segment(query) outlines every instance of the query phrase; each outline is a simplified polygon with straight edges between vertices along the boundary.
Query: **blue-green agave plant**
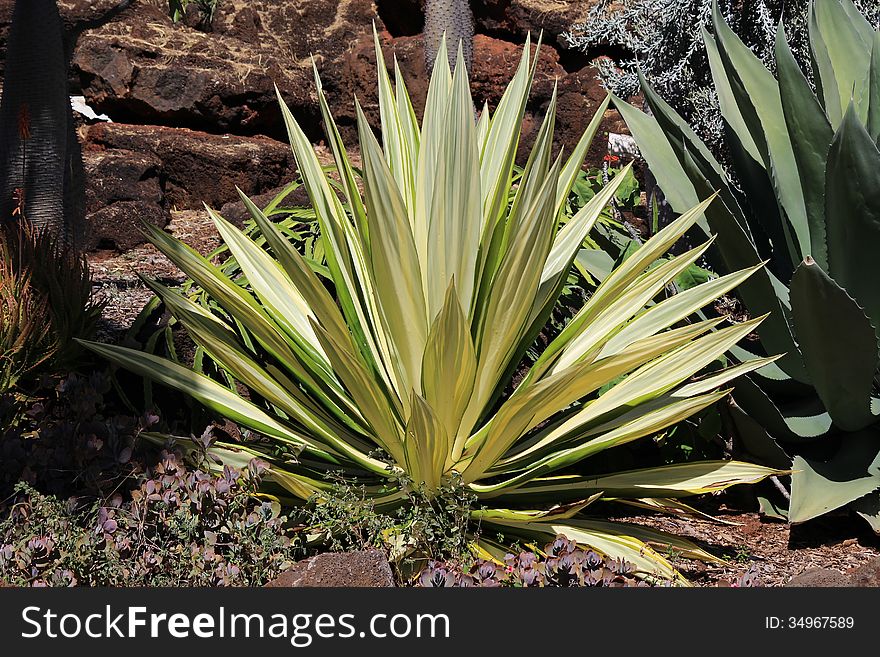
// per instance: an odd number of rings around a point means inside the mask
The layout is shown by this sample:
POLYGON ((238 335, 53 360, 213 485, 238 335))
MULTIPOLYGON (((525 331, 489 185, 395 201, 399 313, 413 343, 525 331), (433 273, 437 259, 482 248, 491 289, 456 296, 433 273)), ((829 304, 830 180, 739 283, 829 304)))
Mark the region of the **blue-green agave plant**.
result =
MULTIPOLYGON (((848 505, 880 532, 880 388, 877 329, 880 323, 880 35, 849 0, 824 0, 811 4, 809 32, 816 90, 796 63, 781 25, 776 38, 776 77, 772 74, 727 26, 715 5, 713 15, 714 35, 703 33, 724 121, 729 164, 723 167, 680 117, 642 80, 652 117, 621 101, 616 102, 674 210, 683 212, 718 189, 721 201, 707 210, 707 221, 719 238, 708 256, 719 270, 734 270, 766 260, 769 266, 738 288, 751 315, 771 314, 757 330, 766 353, 784 353, 783 359, 739 380, 733 397, 748 414, 734 413, 739 436, 750 450, 778 466, 794 457, 789 521, 798 523, 848 505)), ((749 358, 741 347, 733 353, 749 358)))

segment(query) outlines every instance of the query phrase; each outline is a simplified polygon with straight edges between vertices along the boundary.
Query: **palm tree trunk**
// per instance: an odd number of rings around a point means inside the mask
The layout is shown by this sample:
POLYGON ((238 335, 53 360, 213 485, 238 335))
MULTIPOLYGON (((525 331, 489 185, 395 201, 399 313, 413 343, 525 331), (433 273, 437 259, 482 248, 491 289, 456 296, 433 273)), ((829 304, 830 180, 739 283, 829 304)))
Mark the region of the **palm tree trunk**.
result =
POLYGON ((76 136, 69 96, 63 27, 55 0, 17 0, 9 33, 2 101, 0 105, 0 217, 4 221, 18 221, 24 217, 38 228, 52 231, 62 242, 75 246, 77 234, 84 222, 84 172, 80 145, 76 136))
POLYGON ((425 61, 428 72, 432 71, 442 38, 445 32, 450 68, 454 67, 460 42, 468 72, 472 73, 473 55, 474 17, 467 0, 425 0, 425 25, 424 29, 425 51, 425 61))

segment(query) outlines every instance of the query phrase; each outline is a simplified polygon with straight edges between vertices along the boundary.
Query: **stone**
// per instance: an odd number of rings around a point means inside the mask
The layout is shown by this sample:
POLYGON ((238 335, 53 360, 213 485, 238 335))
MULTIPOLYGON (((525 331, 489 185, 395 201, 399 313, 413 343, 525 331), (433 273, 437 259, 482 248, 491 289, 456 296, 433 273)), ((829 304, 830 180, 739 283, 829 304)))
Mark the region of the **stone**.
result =
POLYGON ((106 249, 125 251, 144 241, 140 232, 142 220, 164 228, 170 220, 170 216, 160 178, 161 160, 151 153, 142 153, 120 149, 107 151, 85 151, 84 156, 87 183, 86 198, 86 220, 87 224, 85 250, 106 249))
POLYGON ((383 552, 372 549, 363 551, 343 553, 323 553, 296 563, 288 570, 282 573, 265 587, 273 588, 302 587, 394 587, 392 570, 383 552))
MULTIPOLYGON (((148 3, 137 3, 119 19, 81 35, 73 60, 74 71, 79 77, 83 92, 91 106, 119 121, 181 126, 218 133, 264 134, 281 139, 285 133, 276 97, 275 85, 312 137, 318 137, 319 114, 313 93, 312 54, 316 65, 330 80, 339 75, 342 57, 359 36, 369 33, 376 14, 372 0, 339 0, 323 2, 304 0, 224 0, 220 5, 210 34, 172 21, 161 9, 148 3)), ((331 85, 327 92, 334 95, 338 90, 331 85)))
MULTIPOLYGON (((550 46, 542 46, 523 124, 518 161, 523 164, 535 139, 551 99, 554 83, 558 80, 557 115, 554 142, 555 149, 565 148, 570 151, 580 138, 606 94, 593 67, 589 65, 568 74, 561 64, 558 52, 550 46)), ((484 102, 494 109, 511 78, 522 54, 522 45, 479 34, 474 39, 475 60, 480 65, 474 67, 471 86, 475 103, 481 108, 484 102)), ((429 80, 424 65, 422 36, 392 37, 386 32, 379 35, 383 43, 386 66, 392 74, 395 56, 411 95, 416 115, 422 118, 429 80)), ((378 99, 376 93, 376 66, 372 37, 363 37, 347 55, 341 84, 351 90, 351 95, 357 97, 368 120, 374 127, 379 125, 378 99)), ((609 110, 590 151, 587 162, 591 166, 600 166, 607 149, 605 135, 609 132, 626 132, 625 124, 616 111, 609 110)), ((350 99, 331 108, 344 136, 346 127, 354 126, 354 104, 350 99)))
POLYGON ((880 587, 880 556, 876 558, 848 571, 847 575, 850 581, 850 585, 856 587, 880 587))
POLYGON ((515 36, 523 37, 530 31, 534 36, 543 29, 546 42, 565 45, 565 40, 560 36, 574 25, 586 21, 598 0, 484 0, 475 12, 475 17, 479 27, 489 32, 505 32, 515 36))
POLYGON ((849 577, 837 571, 825 568, 811 568, 796 576, 785 586, 788 587, 845 587, 851 585, 849 577))
POLYGON ((217 135, 180 128, 103 123, 87 127, 85 134, 86 150, 114 151, 121 150, 148 155, 157 158, 167 203, 179 209, 201 209, 203 202, 215 208, 239 198, 235 187, 250 195, 258 195, 294 180, 295 164, 289 145, 264 137, 243 137, 231 135, 217 135))

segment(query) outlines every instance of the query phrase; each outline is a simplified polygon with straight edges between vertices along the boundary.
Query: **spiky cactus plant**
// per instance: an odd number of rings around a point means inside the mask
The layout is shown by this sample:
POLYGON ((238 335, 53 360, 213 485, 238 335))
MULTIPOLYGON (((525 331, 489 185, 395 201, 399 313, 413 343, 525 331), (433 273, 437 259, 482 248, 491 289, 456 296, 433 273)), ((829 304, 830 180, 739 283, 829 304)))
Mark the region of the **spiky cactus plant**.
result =
POLYGON ((74 245, 84 217, 84 172, 80 145, 76 136, 69 97, 63 28, 55 0, 16 0, 9 36, 2 102, 0 106, 0 216, 4 222, 29 220, 36 228, 51 231, 61 242, 74 245))
POLYGON ((474 17, 467 0, 425 0, 425 20, 424 33, 426 70, 432 71, 444 33, 449 47, 447 54, 450 66, 454 68, 458 44, 461 43, 465 63, 469 73, 472 71, 473 55, 474 17))

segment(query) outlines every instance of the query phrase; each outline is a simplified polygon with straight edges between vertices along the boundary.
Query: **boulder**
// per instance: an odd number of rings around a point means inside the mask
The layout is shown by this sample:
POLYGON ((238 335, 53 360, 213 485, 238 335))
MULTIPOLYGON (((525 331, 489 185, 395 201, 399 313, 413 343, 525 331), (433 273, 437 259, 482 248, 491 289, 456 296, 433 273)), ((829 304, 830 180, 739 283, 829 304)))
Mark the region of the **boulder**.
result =
MULTIPOLYGON (((267 197, 266 202, 295 177, 295 164, 289 145, 264 137, 243 137, 202 133, 186 129, 113 123, 98 123, 82 129, 87 185, 87 238, 84 247, 87 251, 99 249, 123 252, 145 241, 139 229, 143 220, 165 228, 170 220, 170 210, 200 210, 204 204, 217 209, 239 200, 236 186, 253 198, 267 197)), ((303 193, 290 197, 293 202, 305 204, 308 198, 303 193)))
POLYGON ((265 586, 275 588, 302 587, 394 587, 393 573, 383 552, 374 549, 364 551, 341 553, 324 553, 296 563, 290 568, 265 586))
POLYGON ((786 586, 791 587, 876 587, 880 586, 880 557, 875 557, 874 559, 856 567, 850 569, 843 573, 825 568, 812 568, 794 577, 786 586))
POLYGON ((198 209, 204 203, 216 208, 239 198, 235 187, 250 195, 258 195, 292 181, 295 174, 295 163, 289 145, 264 137, 243 137, 231 135, 218 135, 178 128, 107 123, 98 123, 85 129, 86 151, 127 151, 157 158, 166 204, 181 209, 198 209))
POLYGON ((837 571, 825 568, 811 568, 796 576, 792 580, 785 585, 788 587, 842 587, 850 586, 850 581, 847 576, 837 571))
MULTIPOLYGON (((522 128, 522 137, 518 159, 520 164, 524 163, 550 102, 554 85, 558 80, 557 117, 554 142, 556 149, 565 147, 569 152, 580 138, 606 94, 593 67, 588 65, 570 74, 561 66, 558 52, 551 47, 542 46, 522 128)), ((475 61, 481 64, 475 68, 471 83, 473 98, 480 109, 486 101, 492 109, 496 106, 512 76, 521 57, 522 45, 479 34, 474 39, 475 61)), ((393 74, 393 63, 396 58, 407 84, 417 116, 422 117, 429 81, 424 64, 423 43, 421 35, 393 37, 383 32, 385 65, 393 74)), ((347 55, 342 83, 357 97, 371 125, 378 126, 379 119, 374 48, 372 38, 363 37, 347 55)), ((598 167, 607 149, 605 135, 609 132, 624 132, 626 127, 617 112, 608 111, 590 153, 588 164, 598 167)), ((354 107, 351 99, 331 108, 341 130, 354 126, 354 107)))
POLYGON ((850 580, 851 586, 860 587, 880 587, 880 556, 874 559, 848 571, 847 574, 850 580))
MULTIPOLYGON (((110 12, 120 5, 122 0, 58 0, 57 4, 71 48, 74 33, 78 31, 99 23, 104 19, 110 17, 110 12)), ((7 36, 12 17, 15 0, 0 0, 0 77, 2 77, 5 67, 5 53, 7 36)))
POLYGON ((312 54, 316 65, 330 80, 340 73, 340 59, 359 36, 369 33, 376 15, 373 0, 340 0, 321 2, 306 0, 224 0, 220 5, 210 34, 172 21, 161 9, 145 2, 138 3, 117 20, 81 35, 72 63, 88 102, 96 109, 120 121, 181 126, 218 133, 265 134, 283 139, 284 131, 276 98, 275 85, 313 138, 318 135, 318 111, 314 101, 312 77, 312 54))
POLYGON ((504 32, 514 36, 524 37, 530 30, 534 36, 543 29, 546 42, 565 46, 565 40, 559 36, 570 29, 573 25, 587 21, 593 7, 597 4, 599 0, 484 0, 475 7, 475 17, 478 27, 490 33, 504 32))
POLYGON ((140 230, 142 220, 164 228, 170 217, 160 175, 162 161, 154 154, 121 149, 117 150, 85 151, 84 160, 87 177, 86 208, 87 225, 85 250, 106 249, 125 251, 143 241, 140 230))

